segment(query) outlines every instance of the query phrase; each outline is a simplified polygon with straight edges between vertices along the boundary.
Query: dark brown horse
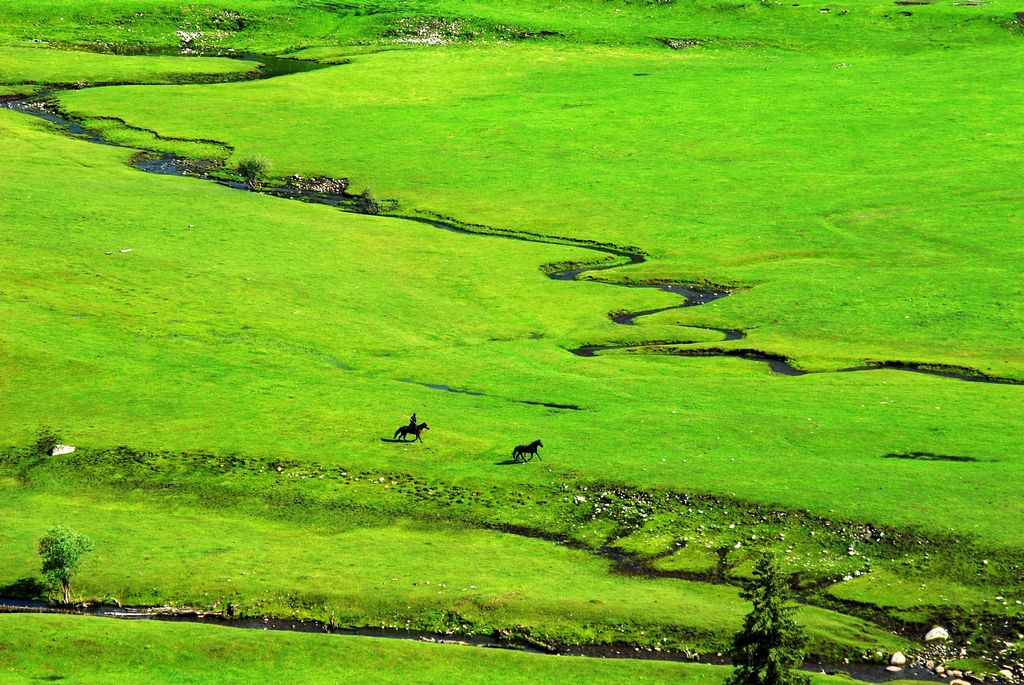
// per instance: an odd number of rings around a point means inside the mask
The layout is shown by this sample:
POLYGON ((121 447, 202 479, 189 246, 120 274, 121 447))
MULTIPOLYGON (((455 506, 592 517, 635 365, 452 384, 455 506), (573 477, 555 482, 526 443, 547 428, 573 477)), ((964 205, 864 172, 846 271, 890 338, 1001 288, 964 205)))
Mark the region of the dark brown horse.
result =
POLYGON ((421 433, 425 430, 429 430, 429 425, 425 422, 414 425, 404 425, 399 427, 394 434, 393 439, 401 438, 402 441, 406 441, 407 437, 411 435, 415 437, 416 440, 422 441, 421 433))
POLYGON ((531 460, 535 456, 540 459, 538 448, 543 447, 543 443, 538 439, 526 445, 519 445, 514 448, 512 455, 513 461, 519 461, 526 462, 531 460))

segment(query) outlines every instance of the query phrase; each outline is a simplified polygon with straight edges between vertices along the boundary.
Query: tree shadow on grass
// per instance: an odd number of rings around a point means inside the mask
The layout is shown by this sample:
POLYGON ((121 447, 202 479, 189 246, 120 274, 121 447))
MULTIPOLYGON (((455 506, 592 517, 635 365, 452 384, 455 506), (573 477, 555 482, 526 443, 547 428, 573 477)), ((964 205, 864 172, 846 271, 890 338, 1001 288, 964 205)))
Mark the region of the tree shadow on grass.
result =
POLYGON ((27 577, 16 580, 12 583, 0 587, 0 597, 24 600, 40 600, 45 598, 44 596, 47 589, 37 578, 27 577))

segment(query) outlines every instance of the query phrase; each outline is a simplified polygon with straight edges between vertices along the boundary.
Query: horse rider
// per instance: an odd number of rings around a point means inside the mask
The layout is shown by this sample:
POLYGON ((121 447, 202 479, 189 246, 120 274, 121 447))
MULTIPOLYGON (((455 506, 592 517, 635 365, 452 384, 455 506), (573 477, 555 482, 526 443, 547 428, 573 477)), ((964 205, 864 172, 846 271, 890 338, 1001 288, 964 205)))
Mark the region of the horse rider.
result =
POLYGON ((414 411, 409 418, 409 428, 415 431, 417 428, 417 416, 414 411))

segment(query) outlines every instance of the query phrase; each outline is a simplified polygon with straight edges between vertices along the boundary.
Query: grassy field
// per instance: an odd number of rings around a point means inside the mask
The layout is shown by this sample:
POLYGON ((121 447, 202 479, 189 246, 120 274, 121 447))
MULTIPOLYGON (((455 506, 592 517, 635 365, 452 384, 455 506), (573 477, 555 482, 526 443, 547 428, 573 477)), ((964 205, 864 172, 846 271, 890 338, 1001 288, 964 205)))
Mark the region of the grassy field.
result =
MULTIPOLYGON (((3 533, 3 546, 13 552, 0 583, 32 577, 36 564, 34 541, 56 509, 94 537, 99 551, 86 560, 79 594, 132 605, 198 606, 222 612, 230 601, 237 615, 309 618, 338 624, 488 635, 495 630, 522 631, 545 644, 632 644, 705 654, 725 651, 745 611, 734 587, 669 578, 631 577, 610 573, 610 562, 584 550, 569 549, 546 541, 418 517, 405 519, 394 505, 387 522, 373 521, 363 507, 322 500, 314 516, 279 501, 286 497, 278 487, 276 512, 245 502, 235 490, 231 509, 220 508, 183 488, 176 497, 108 489, 92 484, 90 498, 52 484, 46 488, 3 487, 3 517, 13 523, 3 533), (201 574, 182 572, 200 567, 201 574)), ((912 646, 861 620, 807 606, 799 614, 812 640, 812 654, 828 656, 875 648, 891 651, 912 646)))
POLYGON ((207 88, 89 90, 64 97, 61 104, 80 114, 115 114, 164 133, 229 141, 240 155, 263 154, 280 170, 352 177, 354 184, 400 200, 405 211, 429 211, 494 226, 637 245, 654 255, 648 264, 603 274, 612 280, 675 279, 752 286, 737 295, 672 320, 751 331, 747 339, 733 344, 790 356, 809 369, 856 365, 864 360, 899 360, 954 364, 1024 378, 1024 358, 1015 342, 1024 324, 1012 302, 1021 299, 1021 242, 1015 121, 1024 115, 1012 75, 1023 66, 997 48, 965 51, 948 67, 940 51, 900 58, 790 55, 773 51, 711 51, 682 55, 669 50, 501 46, 485 48, 456 47, 358 56, 353 64, 270 82, 207 88), (302 125, 281 128, 280 119, 302 125))
MULTIPOLYGON (((1022 389, 890 370, 835 374, 835 370, 885 360, 952 366, 1024 380, 1020 168, 1020 28, 1002 3, 804 7, 772 4, 425 1, 388 5, 281 2, 181 5, 163 1, 0 3, 0 96, 58 84, 149 83, 61 91, 58 105, 121 147, 91 145, 17 112, 0 109, 0 255, 0 453, 1 587, 35 576, 35 539, 62 520, 97 538, 75 591, 81 599, 223 608, 230 600, 242 613, 481 633, 514 628, 556 643, 616 643, 721 652, 746 609, 736 592, 758 550, 773 549, 793 576, 815 657, 833 659, 906 649, 935 621, 977 646, 1021 624, 1023 589, 1022 389), (393 216, 365 216, 132 169, 133 147, 236 162, 252 154, 268 158, 274 175, 347 177, 354 192, 370 186, 393 216), (584 248, 447 232, 396 215, 447 216, 472 225, 639 248, 648 262, 587 275, 596 282, 554 282, 545 265, 603 258, 584 248), (269 50, 342 64, 317 71, 246 83, 178 83, 239 76, 253 64, 218 58, 116 55, 167 47, 269 50), (686 341, 681 350, 751 349, 788 358, 810 375, 782 377, 755 360, 618 351, 584 359, 569 352, 583 343, 686 341), (678 304, 674 295, 613 285, 654 280, 733 285, 731 297, 618 325, 608 315, 678 304), (82 449, 67 458, 39 459, 24 449, 45 424, 82 449), (413 409, 432 426, 420 445, 384 441, 413 409), (541 437, 543 462, 508 466, 511 446, 541 437), (713 328, 744 329, 746 338, 725 343, 713 328)), ((83 619, 2 617, 3 624, 59 622, 114 654, 142 637, 96 637, 83 619)), ((13 647, 0 664, 64 672, 61 657, 13 647)), ((169 679, 214 654, 166 655, 145 666, 169 679)), ((673 664, 643 664, 645 678, 719 677, 673 664)), ((504 658, 473 653, 457 666, 467 683, 504 658)), ((268 654, 311 649, 312 636, 276 636, 268 654)), ((631 672, 627 665, 597 664, 579 675, 607 682, 631 672)), ((198 627, 144 626, 165 646, 198 627)), ((357 673, 376 653, 341 640, 357 673)), ((225 679, 264 667, 246 659, 223 666, 225 679)), ((567 677, 541 659, 531 681, 567 677)), ((309 681, 346 672, 296 672, 309 681)))
POLYGON ((164 83, 236 74, 255 68, 256 64, 223 58, 209 57, 185 60, 172 56, 150 56, 126 57, 77 51, 63 51, 34 47, 0 47, 0 84, 12 86, 17 85, 88 84, 100 82, 133 82, 164 83))
MULTIPOLYGON (((70 683, 107 683, 113 678, 125 683, 241 683, 266 680, 283 683, 335 683, 349 678, 361 683, 438 683, 457 671, 460 683, 560 683, 569 680, 580 683, 652 683, 713 684, 723 682, 729 670, 723 667, 652 661, 602 660, 552 657, 493 650, 339 636, 266 633, 205 626, 136 622, 132 624, 64 616, 0 616, 0 679, 6 683, 27 683, 54 679, 70 683)), ((848 679, 816 675, 814 685, 849 683, 848 679)))

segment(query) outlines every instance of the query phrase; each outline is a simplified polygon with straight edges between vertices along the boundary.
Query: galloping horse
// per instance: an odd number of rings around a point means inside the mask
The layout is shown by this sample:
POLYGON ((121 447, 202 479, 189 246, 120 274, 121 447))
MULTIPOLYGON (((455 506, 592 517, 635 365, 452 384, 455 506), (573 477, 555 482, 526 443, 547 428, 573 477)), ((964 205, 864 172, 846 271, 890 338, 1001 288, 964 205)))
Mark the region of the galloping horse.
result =
POLYGON ((543 444, 539 438, 527 445, 519 445, 514 448, 512 455, 514 461, 519 461, 526 462, 531 460, 535 456, 540 459, 538 448, 543 446, 543 444))
POLYGON ((397 439, 401 437, 402 441, 405 441, 409 435, 413 435, 418 441, 422 442, 421 433, 425 430, 429 430, 428 423, 424 422, 414 426, 410 425, 404 425, 399 427, 394 434, 393 439, 397 439))

